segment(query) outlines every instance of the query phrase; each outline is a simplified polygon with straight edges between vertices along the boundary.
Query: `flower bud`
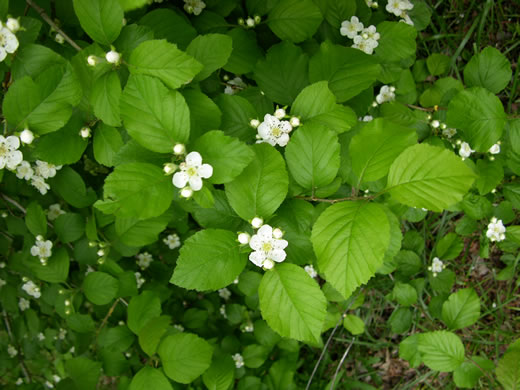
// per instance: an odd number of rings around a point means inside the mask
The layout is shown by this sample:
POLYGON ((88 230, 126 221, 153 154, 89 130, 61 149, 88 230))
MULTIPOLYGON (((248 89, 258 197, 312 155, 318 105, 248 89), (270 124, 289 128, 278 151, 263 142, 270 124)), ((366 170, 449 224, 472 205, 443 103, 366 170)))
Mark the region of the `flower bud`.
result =
POLYGON ((164 164, 163 170, 165 174, 165 175, 169 175, 173 174, 176 170, 177 169, 177 165, 172 163, 166 163, 168 164, 164 164))
POLYGON ((47 259, 45 258, 40 258, 40 262, 42 266, 46 266, 47 264, 47 259))
POLYGON ((93 55, 89 55, 87 58, 87 63, 88 65, 93 67, 97 65, 98 61, 98 57, 97 57, 93 55))
POLYGON ((174 145, 173 150, 174 155, 180 156, 181 155, 185 154, 186 150, 185 145, 180 143, 174 145))
POLYGON ((112 50, 108 52, 107 52, 105 57, 107 61, 108 62, 114 64, 119 64, 121 58, 120 53, 117 52, 113 50, 112 50))
POLYGON ((239 233, 238 238, 239 243, 244 245, 248 244, 251 238, 251 237, 248 233, 242 232, 243 233, 239 233))
POLYGON ((97 243, 93 241, 91 241, 88 243, 89 247, 93 248, 91 247, 97 247, 97 243))
POLYGON ((80 130, 79 134, 82 138, 86 139, 90 137, 91 135, 91 129, 88 127, 84 127, 80 130))
POLYGON ((58 292, 60 295, 63 295, 65 291, 63 289, 59 289, 58 292))
POLYGON ((6 22, 6 26, 12 33, 16 33, 20 28, 20 24, 18 19, 12 18, 8 18, 6 22))
POLYGON ((33 142, 34 138, 34 136, 33 132, 28 129, 24 129, 20 134, 20 140, 25 144, 30 144, 33 142))
POLYGON ((66 309, 65 312, 66 315, 70 315, 71 314, 71 310, 70 309, 66 309))
POLYGON ((283 237, 283 233, 281 229, 277 228, 275 228, 272 233, 273 237, 277 239, 281 239, 283 237))
POLYGON ((104 249, 101 249, 97 251, 97 255, 100 257, 102 257, 106 254, 105 253, 104 249))
POLYGON ((300 121, 298 117, 293 117, 290 119, 290 123, 292 127, 298 127, 300 125, 300 121))
POLYGON ((284 109, 282 108, 280 108, 275 111, 274 115, 277 119, 281 119, 285 117, 286 113, 284 109))
POLYGON ((274 266, 274 262, 270 259, 266 259, 263 264, 263 268, 267 270, 272 269, 274 266))
POLYGON ((180 192, 180 196, 184 198, 190 198, 193 194, 193 190, 189 187, 184 187, 180 192))
POLYGON ((64 305, 66 306, 70 306, 71 303, 70 300, 69 301, 68 299, 64 301, 64 305))
POLYGON ((256 229, 260 228, 263 224, 263 219, 259 217, 254 217, 251 222, 251 225, 256 229))
POLYGON ((227 80, 228 82, 230 78, 229 75, 225 74, 223 77, 223 80, 227 82, 227 80))
POLYGON ((255 26, 255 22, 253 18, 249 17, 247 18, 245 24, 246 22, 247 27, 253 27, 255 26))
POLYGON ((37 241, 42 241, 43 240, 43 236, 41 235, 37 235, 36 238, 37 241))
POLYGON ((447 127, 448 126, 444 123, 442 123, 440 127, 441 127, 441 129, 445 130, 447 127))
POLYGON ((252 119, 250 122, 250 126, 254 128, 256 128, 260 125, 260 121, 257 119, 252 119))
POLYGON ((62 44, 64 43, 64 37, 59 33, 57 33, 54 38, 57 43, 62 44))
POLYGON ((434 128, 438 128, 440 126, 440 122, 438 120, 434 120, 431 122, 431 126, 434 128))
POLYGON ((245 22, 243 18, 238 18, 238 23, 240 26, 244 26, 245 24, 245 22))
POLYGON ((255 24, 259 24, 261 21, 261 17, 258 15, 256 15, 255 14, 254 19, 255 24))
POLYGON ((97 264, 101 265, 104 264, 105 260, 105 259, 104 257, 100 257, 99 259, 98 257, 97 264))

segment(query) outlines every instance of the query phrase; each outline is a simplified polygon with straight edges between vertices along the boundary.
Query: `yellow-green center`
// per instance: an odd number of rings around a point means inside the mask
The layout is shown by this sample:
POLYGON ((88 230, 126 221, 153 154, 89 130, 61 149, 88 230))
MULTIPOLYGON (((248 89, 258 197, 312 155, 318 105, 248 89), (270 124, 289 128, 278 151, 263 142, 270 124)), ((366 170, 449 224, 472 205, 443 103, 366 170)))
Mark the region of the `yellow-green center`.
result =
POLYGON ((271 244, 272 243, 266 242, 262 244, 262 250, 265 252, 270 252, 273 248, 271 244))
POLYGON ((273 136, 278 137, 280 136, 282 131, 277 127, 273 127, 271 132, 273 136))
POLYGON ((7 154, 8 153, 8 149, 6 145, 4 144, 0 144, 0 156, 3 156, 7 154))
POLYGON ((197 169, 193 167, 191 167, 186 170, 186 171, 189 176, 193 176, 197 174, 197 169))

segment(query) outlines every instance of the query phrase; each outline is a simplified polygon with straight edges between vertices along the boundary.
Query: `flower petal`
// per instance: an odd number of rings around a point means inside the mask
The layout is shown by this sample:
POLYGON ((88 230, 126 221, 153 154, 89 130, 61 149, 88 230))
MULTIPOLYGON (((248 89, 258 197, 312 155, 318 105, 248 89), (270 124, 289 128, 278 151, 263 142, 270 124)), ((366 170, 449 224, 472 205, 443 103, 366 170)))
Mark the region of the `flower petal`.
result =
POLYGON ((198 173, 201 177, 206 179, 211 177, 213 173, 213 167, 209 164, 202 164, 198 170, 198 173))
POLYGON ((192 175, 189 179, 189 182, 190 186, 193 191, 199 191, 202 187, 203 183, 201 178, 197 175, 193 176, 192 175))
POLYGON ((11 149, 18 149, 20 145, 20 141, 18 137, 14 136, 8 136, 5 141, 6 145, 11 149))
POLYGON ((272 228, 270 225, 264 224, 265 225, 261 226, 257 233, 260 238, 264 241, 272 240, 272 228))
POLYGON ((249 260, 259 267, 261 267, 265 259, 265 255, 263 252, 259 251, 256 251, 249 254, 249 260))
POLYGON ((256 235, 253 235, 249 243, 249 245, 253 250, 257 251, 261 250, 262 244, 263 242, 259 235, 255 234, 256 235))
POLYGON ((274 248, 277 249, 283 250, 284 249, 288 246, 288 242, 286 240, 280 239, 276 239, 272 241, 274 242, 272 243, 274 248))
POLYGON ((186 185, 188 181, 189 177, 186 172, 176 172, 173 177, 172 181, 174 186, 178 188, 184 188, 186 185))
POLYGON ((269 258, 273 260, 273 261, 280 262, 284 261, 286 257, 286 255, 285 251, 281 250, 274 250, 270 252, 270 254, 269 258))
POLYGON ((191 152, 186 156, 186 160, 185 160, 187 165, 192 166, 199 167, 202 163, 202 159, 201 155, 197 152, 191 152))

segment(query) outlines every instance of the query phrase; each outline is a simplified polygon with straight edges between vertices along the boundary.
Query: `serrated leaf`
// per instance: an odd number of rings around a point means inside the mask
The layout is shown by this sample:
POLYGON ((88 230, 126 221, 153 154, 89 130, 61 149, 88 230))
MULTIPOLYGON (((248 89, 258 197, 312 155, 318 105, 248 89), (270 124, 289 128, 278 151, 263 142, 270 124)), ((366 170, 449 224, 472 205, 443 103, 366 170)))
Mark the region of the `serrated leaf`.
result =
POLYGON ((418 349, 422 357, 424 364, 433 370, 444 372, 451 372, 455 370, 461 365, 464 360, 464 347, 459 337, 453 333, 446 331, 435 331, 433 332, 423 333, 419 335, 419 340, 418 349))
POLYGON ((387 191, 398 201, 411 207, 424 208, 434 211, 440 211, 461 200, 464 195, 469 189, 476 176, 453 152, 437 147, 425 144, 418 144, 408 148, 397 157, 390 167, 388 178, 387 191))
POLYGON ((169 43, 165 40, 150 40, 142 43, 135 49, 133 50, 128 62, 130 73, 134 75, 146 75, 156 77, 166 84, 170 88, 175 89, 192 81, 195 76, 202 70, 203 65, 189 55, 180 50, 173 44, 169 43))
POLYGON ((496 371, 497 379, 501 383, 505 390, 518 390, 520 387, 520 350, 514 349, 507 352, 500 360, 497 367, 496 371))
POLYGON ((390 242, 390 227, 387 215, 380 205, 361 201, 355 202, 348 201, 336 204, 329 207, 322 213, 314 225, 311 238, 318 261, 318 267, 328 281, 347 299, 354 290, 369 280, 382 265, 384 256, 390 242))
POLYGON ((131 246, 138 247, 151 244, 157 240, 159 235, 166 227, 168 223, 172 218, 172 213, 167 211, 167 212, 160 216, 153 218, 140 220, 134 217, 125 218, 123 217, 116 217, 115 228, 116 232, 122 243, 131 246))
POLYGON ((151 320, 161 315, 161 303, 160 299, 154 291, 144 291, 139 295, 134 297, 129 301, 127 312, 128 316, 127 321, 128 328, 135 334, 139 334, 140 330, 151 320))
POLYGON ((109 303, 116 297, 119 287, 119 281, 107 273, 95 271, 88 274, 84 279, 82 287, 86 297, 89 301, 96 305, 104 305, 109 303))
POLYGON ((65 248, 60 248, 53 251, 53 255, 48 260, 45 266, 41 265, 39 261, 31 265, 31 268, 37 277, 40 280, 52 283, 62 283, 66 281, 68 276, 70 264, 69 256, 65 248))
POLYGON ((205 372, 210 367, 213 350, 213 347, 203 339, 193 334, 187 333, 180 333, 169 336, 163 340, 159 347, 158 352, 165 372, 168 377, 179 383, 188 384, 205 372))
POLYGON ((232 383, 235 376, 235 363, 232 358, 228 354, 223 356, 215 357, 210 367, 203 375, 203 381, 208 390, 225 390, 229 389, 232 383))
POLYGON ((226 64, 230 56, 233 49, 232 44, 232 39, 226 35, 220 34, 208 34, 206 35, 199 35, 188 45, 186 52, 202 64, 203 66, 202 70, 195 76, 194 81, 201 81, 208 77, 212 73, 226 64))
POLYGON ((245 74, 253 71, 255 64, 262 55, 262 52, 256 41, 256 36, 254 32, 245 30, 239 26, 227 32, 227 35, 232 38, 232 46, 233 48, 230 56, 227 62, 223 67, 226 71, 239 75, 245 74))
POLYGON ((90 96, 90 101, 93 107, 94 113, 101 120, 108 125, 117 127, 121 125, 120 108, 120 99, 122 90, 120 80, 116 71, 110 71, 95 79, 90 96))
POLYGON ((455 330, 460 329, 471 325, 479 319, 480 315, 480 300, 473 288, 466 288, 460 290, 455 293, 451 294, 447 301, 445 301, 442 307, 442 318, 450 330, 455 330))
POLYGON ((221 128, 227 135, 236 137, 245 142, 252 141, 255 139, 256 132, 249 124, 251 119, 256 118, 258 114, 250 102, 241 96, 222 94, 215 100, 222 113, 222 119, 221 128))
POLYGON ((176 91, 170 91, 158 80, 152 77, 144 76, 131 76, 125 88, 121 100, 121 115, 128 133, 141 145, 153 151, 161 153, 171 152, 173 146, 177 143, 184 143, 188 140, 190 128, 189 109, 182 95, 176 91))
POLYGON ((153 356, 156 352, 158 346, 161 339, 166 332, 171 322, 171 317, 167 316, 161 316, 150 319, 139 331, 138 336, 139 344, 143 351, 150 356, 153 356))
POLYGON ((118 37, 123 25, 124 12, 117 0, 73 0, 74 10, 84 31, 95 41, 101 44, 109 45, 118 37))
POLYGON ((246 220, 250 220, 256 216, 260 216, 266 218, 272 215, 284 200, 288 190, 288 177, 283 158, 278 151, 271 146, 266 144, 258 144, 251 147, 256 156, 243 172, 231 182, 225 185, 226 193, 230 204, 240 217, 246 220))
POLYGON ((464 81, 468 87, 478 86, 483 87, 495 94, 497 94, 509 84, 512 74, 511 64, 504 54, 500 53, 496 48, 491 47, 487 47, 479 53, 473 56, 464 69, 464 81))
POLYGON ((147 13, 140 19, 139 24, 150 27, 153 31, 155 39, 166 39, 170 42, 177 44, 183 51, 196 36, 197 32, 193 26, 189 22, 188 18, 181 14, 170 9, 164 8, 157 8, 152 11, 147 13))
POLYGON ((241 273, 245 266, 247 261, 246 255, 240 252, 240 245, 237 240, 236 234, 225 230, 215 229, 207 229, 198 232, 186 240, 180 251, 180 255, 177 261, 177 265, 170 282, 187 289, 195 289, 199 291, 212 290, 216 290, 224 287, 232 283, 235 278, 241 273))
POLYGON ((319 343, 321 330, 325 319, 326 311, 326 300, 317 283, 300 267, 288 263, 276 264, 273 269, 266 272, 263 277, 259 287, 260 309, 263 317, 271 328, 282 336, 313 343, 319 343))
POLYGON ((173 389, 169 381, 160 370, 147 366, 145 366, 138 371, 133 378, 129 386, 129 390, 146 390, 150 389, 159 390, 171 390, 173 389))
POLYGON ((352 314, 348 314, 344 319, 343 321, 343 325, 345 329, 349 331, 352 335, 359 335, 364 333, 365 325, 365 324, 361 318, 357 316, 352 314))
POLYGON ((25 223, 29 231, 35 236, 40 235, 45 236, 47 232, 47 219, 45 214, 41 206, 36 202, 31 202, 26 209, 25 219, 25 223))
POLYGON ((110 167, 114 166, 114 158, 124 144, 121 135, 118 130, 113 127, 102 124, 96 127, 93 140, 93 150, 96 161, 106 166, 110 167))
POLYGON ((319 8, 310 0, 280 0, 269 13, 267 23, 273 32, 282 40, 288 40, 296 43, 301 42, 310 37, 316 32, 323 18, 319 8))

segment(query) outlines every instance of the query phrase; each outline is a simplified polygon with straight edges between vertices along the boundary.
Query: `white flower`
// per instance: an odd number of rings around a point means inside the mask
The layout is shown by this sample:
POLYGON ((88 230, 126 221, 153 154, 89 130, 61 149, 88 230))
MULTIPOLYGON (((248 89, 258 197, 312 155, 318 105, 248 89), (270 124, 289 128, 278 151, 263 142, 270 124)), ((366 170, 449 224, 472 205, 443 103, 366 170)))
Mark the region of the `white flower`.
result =
POLYGON ((240 368, 244 366, 244 360, 242 355, 238 353, 237 353, 232 356, 232 357, 235 363, 236 368, 240 368))
POLYGON ((18 39, 16 37, 7 27, 0 27, 0 62, 4 60, 9 52, 11 54, 16 51, 19 45, 18 39))
POLYGON ((180 194, 181 197, 186 198, 190 198, 193 194, 193 190, 189 187, 184 187, 186 188, 181 189, 180 194))
POLYGON ((65 211, 62 210, 60 206, 61 205, 57 203, 49 206, 49 208, 47 212, 47 216, 50 221, 52 221, 56 219, 61 215, 65 214, 65 211))
POLYGON ((64 340, 67 334, 67 330, 62 328, 59 329, 58 337, 60 340, 64 340))
POLYGON ((225 300, 228 300, 231 296, 231 292, 230 290, 226 288, 221 288, 223 289, 219 289, 218 292, 219 296, 225 300))
POLYGON ((163 240, 164 243, 172 250, 181 246, 181 244, 180 239, 178 235, 174 233, 169 235, 165 238, 163 240))
POLYGON ((53 377, 52 377, 54 382, 57 383, 61 381, 61 378, 57 375, 53 375, 53 377))
POLYGON ((28 295, 32 296, 37 299, 41 297, 41 295, 40 288, 33 282, 31 281, 27 281, 22 287, 22 288, 28 295))
POLYGON ((254 27, 255 25, 255 20, 253 18, 249 17, 248 17, 245 22, 247 27, 254 27))
POLYGON ((173 153, 178 156, 183 155, 185 154, 186 150, 185 145, 180 143, 178 143, 174 145, 173 149, 173 153))
POLYGON ((62 166, 58 166, 44 161, 38 160, 36 160, 36 163, 35 174, 42 177, 44 179, 55 177, 57 170, 61 170, 62 166))
POLYGON ((300 126, 301 122, 300 124, 300 119, 297 117, 291 117, 290 121, 289 121, 291 126, 294 128, 300 126))
POLYGON ((82 129, 81 127, 79 134, 82 138, 86 139, 90 137, 91 135, 91 129, 88 127, 83 127, 82 129))
POLYGON ((401 18, 400 22, 403 22, 409 25, 414 26, 414 23, 410 17, 407 13, 403 12, 401 15, 402 19, 401 18))
POLYGON ((179 167, 180 168, 180 172, 175 173, 172 180, 174 186, 183 189, 189 182, 189 187, 194 191, 198 191, 203 187, 202 178, 206 179, 211 177, 213 173, 213 167, 208 164, 202 164, 202 156, 197 152, 190 152, 186 157, 185 162, 181 163, 179 167))
POLYGON ((142 270, 144 270, 149 267, 153 259, 152 255, 147 252, 144 252, 137 255, 137 257, 138 259, 136 263, 142 270))
POLYGON ((89 265, 88 264, 87 269, 85 273, 85 275, 89 275, 88 274, 95 271, 95 269, 89 265))
POLYGON ((43 341, 45 340, 45 336, 41 331, 37 336, 37 337, 39 341, 43 341))
POLYGON ((257 119, 252 119, 250 122, 250 126, 256 129, 260 124, 260 121, 257 119))
POLYGON ((429 268, 428 266, 428 270, 432 272, 433 276, 436 277, 445 267, 445 266, 441 260, 437 257, 433 257, 435 258, 432 260, 432 264, 429 268))
POLYGON ((59 44, 63 44, 65 40, 63 36, 59 33, 58 32, 55 36, 54 40, 59 44))
POLYGON ((277 119, 281 120, 282 119, 286 116, 286 113, 284 109, 283 108, 279 108, 275 111, 274 115, 277 119))
POLYGON ((69 353, 74 354, 75 352, 75 347, 73 346, 69 349, 69 353))
POLYGON ((289 134, 292 130, 292 127, 288 121, 281 121, 277 118, 267 113, 264 117, 264 121, 258 126, 257 130, 258 132, 257 136, 258 140, 257 143, 261 143, 266 142, 273 146, 278 145, 283 147, 286 146, 290 139, 289 134))
POLYGON ((13 358, 18 355, 18 351, 13 345, 9 344, 7 350, 8 353, 11 358, 13 358))
POLYGON ((449 139, 453 137, 457 132, 458 131, 454 128, 445 128, 444 130, 443 128, 442 135, 445 137, 449 139))
POLYGON ((18 19, 12 18, 8 18, 6 22, 6 26, 13 34, 17 32, 20 28, 20 24, 18 19))
POLYGON ((243 245, 244 245, 248 244, 251 238, 251 237, 248 233, 244 232, 240 233, 239 232, 238 239, 239 243, 243 245))
POLYGON ((49 240, 43 241, 43 239, 38 239, 38 237, 34 245, 35 246, 32 246, 30 251, 32 256, 39 257, 40 259, 44 259, 49 258, 52 254, 52 242, 49 240))
POLYGON ((184 332, 184 327, 182 325, 178 324, 174 324, 173 327, 180 332, 184 332))
POLYGON ((254 331, 254 327, 252 323, 250 322, 247 323, 241 327, 241 331, 243 332, 252 333, 254 331))
POLYGON ((20 134, 20 140, 25 144, 30 144, 32 143, 34 139, 34 135, 32 131, 28 129, 24 129, 20 134))
POLYGON ((363 117, 360 120, 364 122, 369 122, 373 120, 373 117, 371 115, 367 115, 363 117))
POLYGON ((365 0, 368 7, 373 8, 378 8, 378 4, 377 1, 369 0, 365 0))
POLYGON ((25 382, 24 381, 20 376, 15 383, 17 386, 21 385, 25 382))
MULTIPOLYGON (((0 135, 0 170, 6 167, 9 169, 15 169, 23 160, 23 155, 21 151, 17 150, 20 146, 20 139, 15 136, 9 136, 6 138, 0 135)), ((1 29, 0 31, 0 40, 1 38, 1 29)))
POLYGON ((226 308, 225 305, 222 305, 219 310, 220 313, 226 320, 227 318, 226 308))
POLYGON ((42 195, 45 195, 50 188, 50 187, 41 176, 37 176, 33 175, 31 178, 31 185, 35 187, 42 195))
POLYGON ((23 161, 17 166, 16 171, 16 176, 20 179, 30 180, 32 177, 34 173, 34 171, 31 166, 27 161, 23 161))
POLYGON ((467 142, 463 142, 460 147, 459 151, 459 155, 461 156, 463 160, 471 155, 474 151, 475 150, 472 150, 470 146, 467 142))
POLYGON ((0 278, 0 288, 6 285, 7 283, 5 280, 0 278))
POLYGON ((343 36, 347 36, 348 38, 352 39, 356 36, 358 32, 362 31, 364 27, 363 25, 356 16, 352 16, 350 21, 346 20, 342 22, 340 30, 340 34, 343 36))
POLYGON ((110 51, 106 53, 105 57, 108 63, 115 64, 119 64, 121 59, 121 57, 120 53, 119 53, 114 50, 110 50, 110 51))
POLYGON ((47 381, 44 382, 44 385, 49 388, 51 389, 55 387, 54 386, 51 382, 47 380, 47 381))
POLYGON ((431 127, 436 128, 440 127, 440 121, 436 120, 434 120, 430 123, 431 127))
POLYGON ((19 301, 18 305, 21 311, 24 311, 30 308, 30 301, 22 297, 22 298, 19 299, 19 301))
POLYGON ((376 101, 378 104, 382 104, 386 102, 390 102, 395 100, 395 87, 387 85, 385 85, 381 87, 381 88, 378 95, 376 97, 376 101))
POLYGON ((203 1, 199 0, 184 0, 185 3, 184 8, 186 12, 190 14, 192 13, 197 16, 198 15, 199 15, 206 6, 206 5, 203 1))
POLYGON ((253 252, 250 253, 249 260, 259 267, 271 268, 275 264, 272 262, 281 262, 285 260, 286 254, 284 250, 289 243, 285 240, 273 237, 273 230, 270 225, 264 224, 250 240, 249 244, 253 252))
POLYGON ((314 268, 313 265, 306 265, 304 268, 305 271, 313 278, 317 277, 318 275, 318 274, 314 268))
POLYGON ((87 58, 87 64, 92 67, 97 65, 98 61, 98 57, 94 55, 89 55, 87 58))
POLYGON ((408 0, 389 0, 387 5, 386 8, 387 12, 392 13, 396 16, 400 17, 403 13, 403 11, 413 9, 413 4, 408 0))
POLYGON ((501 150, 500 144, 498 143, 496 144, 495 144, 489 149, 489 153, 495 155, 495 154, 499 154, 501 150))
POLYGON ((138 289, 142 287, 146 280, 142 277, 140 272, 135 272, 135 274, 137 286, 138 289))
POLYGON ((254 217, 251 222, 251 225, 256 229, 260 228, 263 224, 263 219, 259 217, 254 217))
POLYGON ((242 90, 247 87, 246 83, 239 77, 236 77, 231 80, 227 82, 226 89, 225 87, 224 93, 229 95, 233 95, 241 90, 242 90))
POLYGON ((499 220, 495 217, 493 217, 490 222, 487 229, 486 235, 490 241, 494 242, 495 241, 501 241, 505 240, 506 236, 505 235, 506 229, 503 224, 502 220, 499 220))

